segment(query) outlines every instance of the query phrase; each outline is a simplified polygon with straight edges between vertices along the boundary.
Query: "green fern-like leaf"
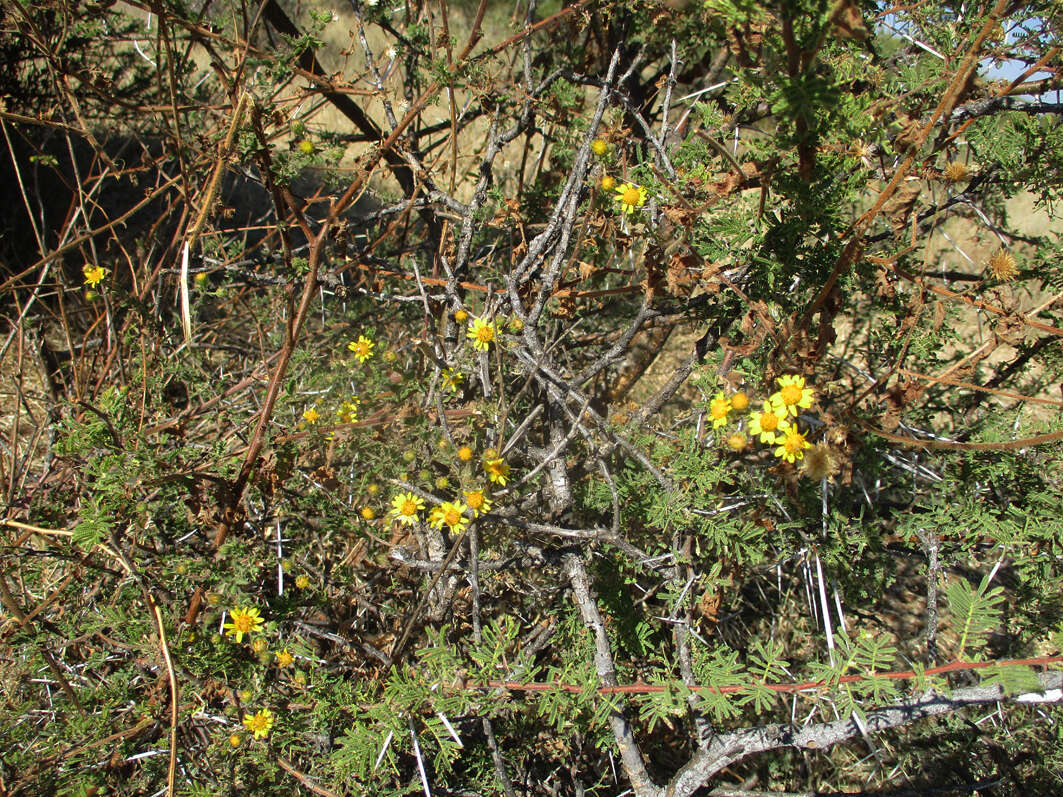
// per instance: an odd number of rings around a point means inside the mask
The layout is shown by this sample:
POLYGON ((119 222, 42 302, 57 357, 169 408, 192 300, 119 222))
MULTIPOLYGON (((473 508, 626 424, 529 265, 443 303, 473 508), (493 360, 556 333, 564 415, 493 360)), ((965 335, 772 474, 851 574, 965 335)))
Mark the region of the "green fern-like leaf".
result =
POLYGON ((985 678, 984 685, 999 685, 1007 696, 1013 696, 1030 692, 1040 692, 1042 688, 1036 673, 1032 668, 1023 666, 1012 666, 998 665, 982 671, 985 678))
POLYGON ((965 580, 956 580, 949 584, 945 591, 950 613, 954 621, 959 638, 957 650, 957 656, 962 658, 966 650, 982 646, 991 632, 999 626, 1001 615, 1001 605, 1004 600, 1003 590, 1000 586, 990 589, 988 575, 982 581, 976 589, 965 580))

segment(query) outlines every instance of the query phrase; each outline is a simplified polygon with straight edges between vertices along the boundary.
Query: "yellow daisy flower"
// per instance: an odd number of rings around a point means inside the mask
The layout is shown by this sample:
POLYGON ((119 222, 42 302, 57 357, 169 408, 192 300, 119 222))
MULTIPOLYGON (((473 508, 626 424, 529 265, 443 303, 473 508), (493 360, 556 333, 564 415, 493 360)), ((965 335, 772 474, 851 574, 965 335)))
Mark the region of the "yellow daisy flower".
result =
POLYGON ((371 358, 374 345, 373 341, 364 335, 360 335, 357 341, 349 342, 347 348, 354 353, 355 358, 362 363, 371 358))
POLYGON ((475 318, 467 332, 467 337, 473 341, 474 348, 481 351, 487 351, 490 345, 496 339, 496 330, 493 322, 486 322, 480 318, 475 318))
POLYGON ((718 428, 726 424, 728 419, 728 415, 732 408, 730 400, 721 391, 710 401, 709 414, 713 422, 713 427, 718 428))
POLYGON ((775 443, 779 432, 785 432, 789 425, 785 419, 785 415, 780 411, 776 411, 769 402, 764 402, 762 412, 751 412, 749 429, 750 433, 754 438, 759 437, 760 442, 771 445, 775 443))
POLYGON ((456 393, 460 388, 464 381, 464 377, 462 373, 448 368, 443 370, 442 375, 442 388, 452 393, 456 393))
POLYGON ((474 518, 482 514, 490 511, 492 503, 485 494, 483 489, 471 491, 463 491, 466 505, 473 513, 474 518))
POLYGON ((272 713, 269 709, 263 709, 252 715, 246 714, 243 719, 243 723, 246 728, 253 733, 255 738, 263 738, 268 735, 274 723, 274 717, 272 713))
POLYGON ((454 312, 454 320, 458 323, 462 323, 466 322, 469 316, 468 312, 464 309, 460 309, 454 312))
POLYGON ((314 143, 306 139, 302 139, 298 144, 298 149, 305 155, 311 155, 315 150, 314 143))
POLYGON ((410 492, 404 492, 397 495, 392 499, 390 516, 395 520, 406 525, 413 525, 419 521, 418 513, 425 508, 425 500, 410 492))
POLYGON ((505 487, 508 480, 511 467, 500 458, 493 458, 484 460, 484 469, 490 481, 505 487))
POLYGON ((428 523, 436 529, 441 529, 443 525, 447 525, 452 533, 459 533, 463 531, 470 521, 463 513, 469 508, 460 501, 454 502, 444 502, 431 510, 428 523))
POLYGON ((730 398, 732 408, 737 411, 743 411, 748 408, 749 402, 748 395, 740 391, 732 395, 730 398))
POLYGON ((616 185, 616 181, 614 177, 606 175, 601 178, 600 184, 601 189, 608 192, 613 190, 616 185))
POLYGON ((807 409, 813 404, 813 389, 805 386, 804 377, 797 375, 784 375, 776 380, 781 389, 772 395, 769 399, 777 414, 783 417, 788 415, 798 416, 798 408, 807 409))
POLYGON ((321 417, 319 412, 314 407, 306 410, 302 413, 302 417, 305 422, 312 425, 316 423, 321 417))
POLYGON ((349 400, 345 400, 338 409, 337 414, 342 423, 354 423, 358 421, 358 413, 360 405, 360 400, 356 397, 352 396, 349 400))
POLYGON ((285 648, 281 651, 275 653, 277 659, 277 663, 280 668, 285 668, 291 666, 294 661, 294 656, 289 652, 287 648, 285 648))
POLYGON ((599 157, 603 156, 608 152, 609 146, 607 142, 601 139, 595 139, 591 145, 592 152, 599 157))
POLYGON ((237 643, 242 643, 244 634, 248 635, 261 631, 264 623, 259 611, 255 606, 246 608, 235 608, 230 612, 231 622, 223 626, 227 635, 234 637, 237 643))
POLYGON ((102 280, 106 277, 108 270, 100 266, 92 266, 86 263, 83 267, 83 272, 85 279, 85 284, 93 288, 97 287, 102 280))
POLYGON ((791 425, 786 429, 785 434, 781 440, 777 437, 776 441, 780 445, 774 452, 776 456, 781 458, 788 463, 792 463, 796 460, 804 459, 804 450, 810 448, 811 444, 807 441, 802 433, 798 431, 796 427, 791 425))
POLYGON ((310 580, 308 576, 304 575, 299 575, 295 580, 295 586, 299 589, 305 589, 309 588, 310 584, 310 580))
POLYGON ((473 450, 467 446, 463 446, 458 449, 457 453, 458 459, 463 462, 467 462, 471 460, 473 456, 473 450))
POLYGON ((615 200, 621 204, 621 208, 623 212, 629 214, 633 213, 635 209, 644 205, 647 198, 647 191, 644 187, 629 183, 625 183, 616 189, 616 193, 615 200))

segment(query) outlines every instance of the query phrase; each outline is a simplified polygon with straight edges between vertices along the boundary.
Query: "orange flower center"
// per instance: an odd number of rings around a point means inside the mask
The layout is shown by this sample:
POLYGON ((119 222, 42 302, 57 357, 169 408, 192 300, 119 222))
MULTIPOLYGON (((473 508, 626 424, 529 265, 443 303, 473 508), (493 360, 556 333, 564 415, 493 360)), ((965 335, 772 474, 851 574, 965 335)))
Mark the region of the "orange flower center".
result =
POLYGON ((785 439, 784 443, 784 447, 787 453, 792 454, 798 453, 803 449, 804 439, 802 434, 798 433, 796 434, 788 434, 785 439))
POLYGON ((458 525, 462 515, 454 509, 449 509, 444 516, 444 520, 446 524, 452 527, 458 525))
POLYGON ((639 204, 640 196, 640 192, 638 188, 633 187, 629 187, 624 190, 622 197, 623 204, 634 206, 639 204))
POLYGON ((242 614, 233 618, 233 623, 236 629, 241 633, 250 633, 253 624, 253 620, 251 616, 246 614, 242 614))
POLYGON ((481 493, 471 493, 466 496, 466 500, 469 507, 475 510, 480 509, 483 505, 484 499, 481 493))
POLYGON ((787 405, 795 405, 799 403, 802 397, 802 389, 796 385, 791 384, 782 388, 780 392, 783 402, 787 405))
POLYGON ((484 325, 476 329, 476 336, 478 341, 484 343, 489 343, 493 341, 495 335, 494 330, 490 325, 484 325))
POLYGON ((400 513, 405 516, 412 516, 416 514, 418 508, 416 502, 410 499, 406 499, 402 502, 400 513))
POLYGON ((778 418, 772 413, 766 412, 761 415, 760 426, 765 431, 774 431, 778 425, 778 418))
POLYGON ((715 400, 710 403, 710 414, 713 419, 725 418, 728 413, 728 408, 726 400, 715 400))

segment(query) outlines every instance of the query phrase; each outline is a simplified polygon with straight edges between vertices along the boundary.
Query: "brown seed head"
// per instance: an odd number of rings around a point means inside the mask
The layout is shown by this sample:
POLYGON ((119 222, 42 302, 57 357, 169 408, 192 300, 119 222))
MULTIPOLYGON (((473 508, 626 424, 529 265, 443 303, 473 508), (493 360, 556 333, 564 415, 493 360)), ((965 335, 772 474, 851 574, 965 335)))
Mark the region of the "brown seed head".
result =
POLYGON ((994 278, 1000 281, 1009 281, 1015 277, 1018 273, 1014 256, 1005 249, 1000 249, 990 258, 988 266, 990 272, 994 278))
POLYGON ((825 478, 830 479, 838 472, 838 454, 830 446, 823 444, 817 444, 808 449, 805 453, 801 468, 802 474, 814 481, 820 481, 825 478))
POLYGON ((966 164, 959 161, 952 161, 945 166, 944 175, 949 182, 961 182, 967 180, 970 175, 970 171, 966 164))

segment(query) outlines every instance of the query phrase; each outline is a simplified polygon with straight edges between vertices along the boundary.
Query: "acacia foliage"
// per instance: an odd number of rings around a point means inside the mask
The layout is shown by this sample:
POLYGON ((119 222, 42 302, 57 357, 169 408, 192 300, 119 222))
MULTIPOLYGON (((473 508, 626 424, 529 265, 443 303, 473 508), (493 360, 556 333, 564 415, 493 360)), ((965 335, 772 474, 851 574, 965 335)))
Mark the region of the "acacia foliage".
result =
POLYGON ((274 2, 101 6, 59 1, 5 6, 1 51, 10 67, 3 121, 10 171, 3 289, 9 321, 4 376, 16 396, 5 418, 4 641, 3 788, 25 793, 461 793, 692 794, 700 788, 847 789, 873 784, 1059 789, 1058 710, 1029 701, 1056 682, 1060 638, 1059 225, 1058 29, 1047 4, 745 2, 520 4, 513 8, 355 2, 341 13, 274 2), (750 425, 786 376, 813 389, 791 422, 814 449, 763 444, 750 425), (480 493, 491 505, 433 527, 430 512, 480 493), (224 625, 249 606, 267 621, 237 642, 224 625), (1028 701, 983 724, 979 707, 1022 694, 1028 701), (257 737, 241 721, 268 708, 275 722, 257 737), (395 520, 404 496, 423 505, 414 525, 395 520), (1033 230, 1012 209, 1033 206, 1047 222, 1033 230))

